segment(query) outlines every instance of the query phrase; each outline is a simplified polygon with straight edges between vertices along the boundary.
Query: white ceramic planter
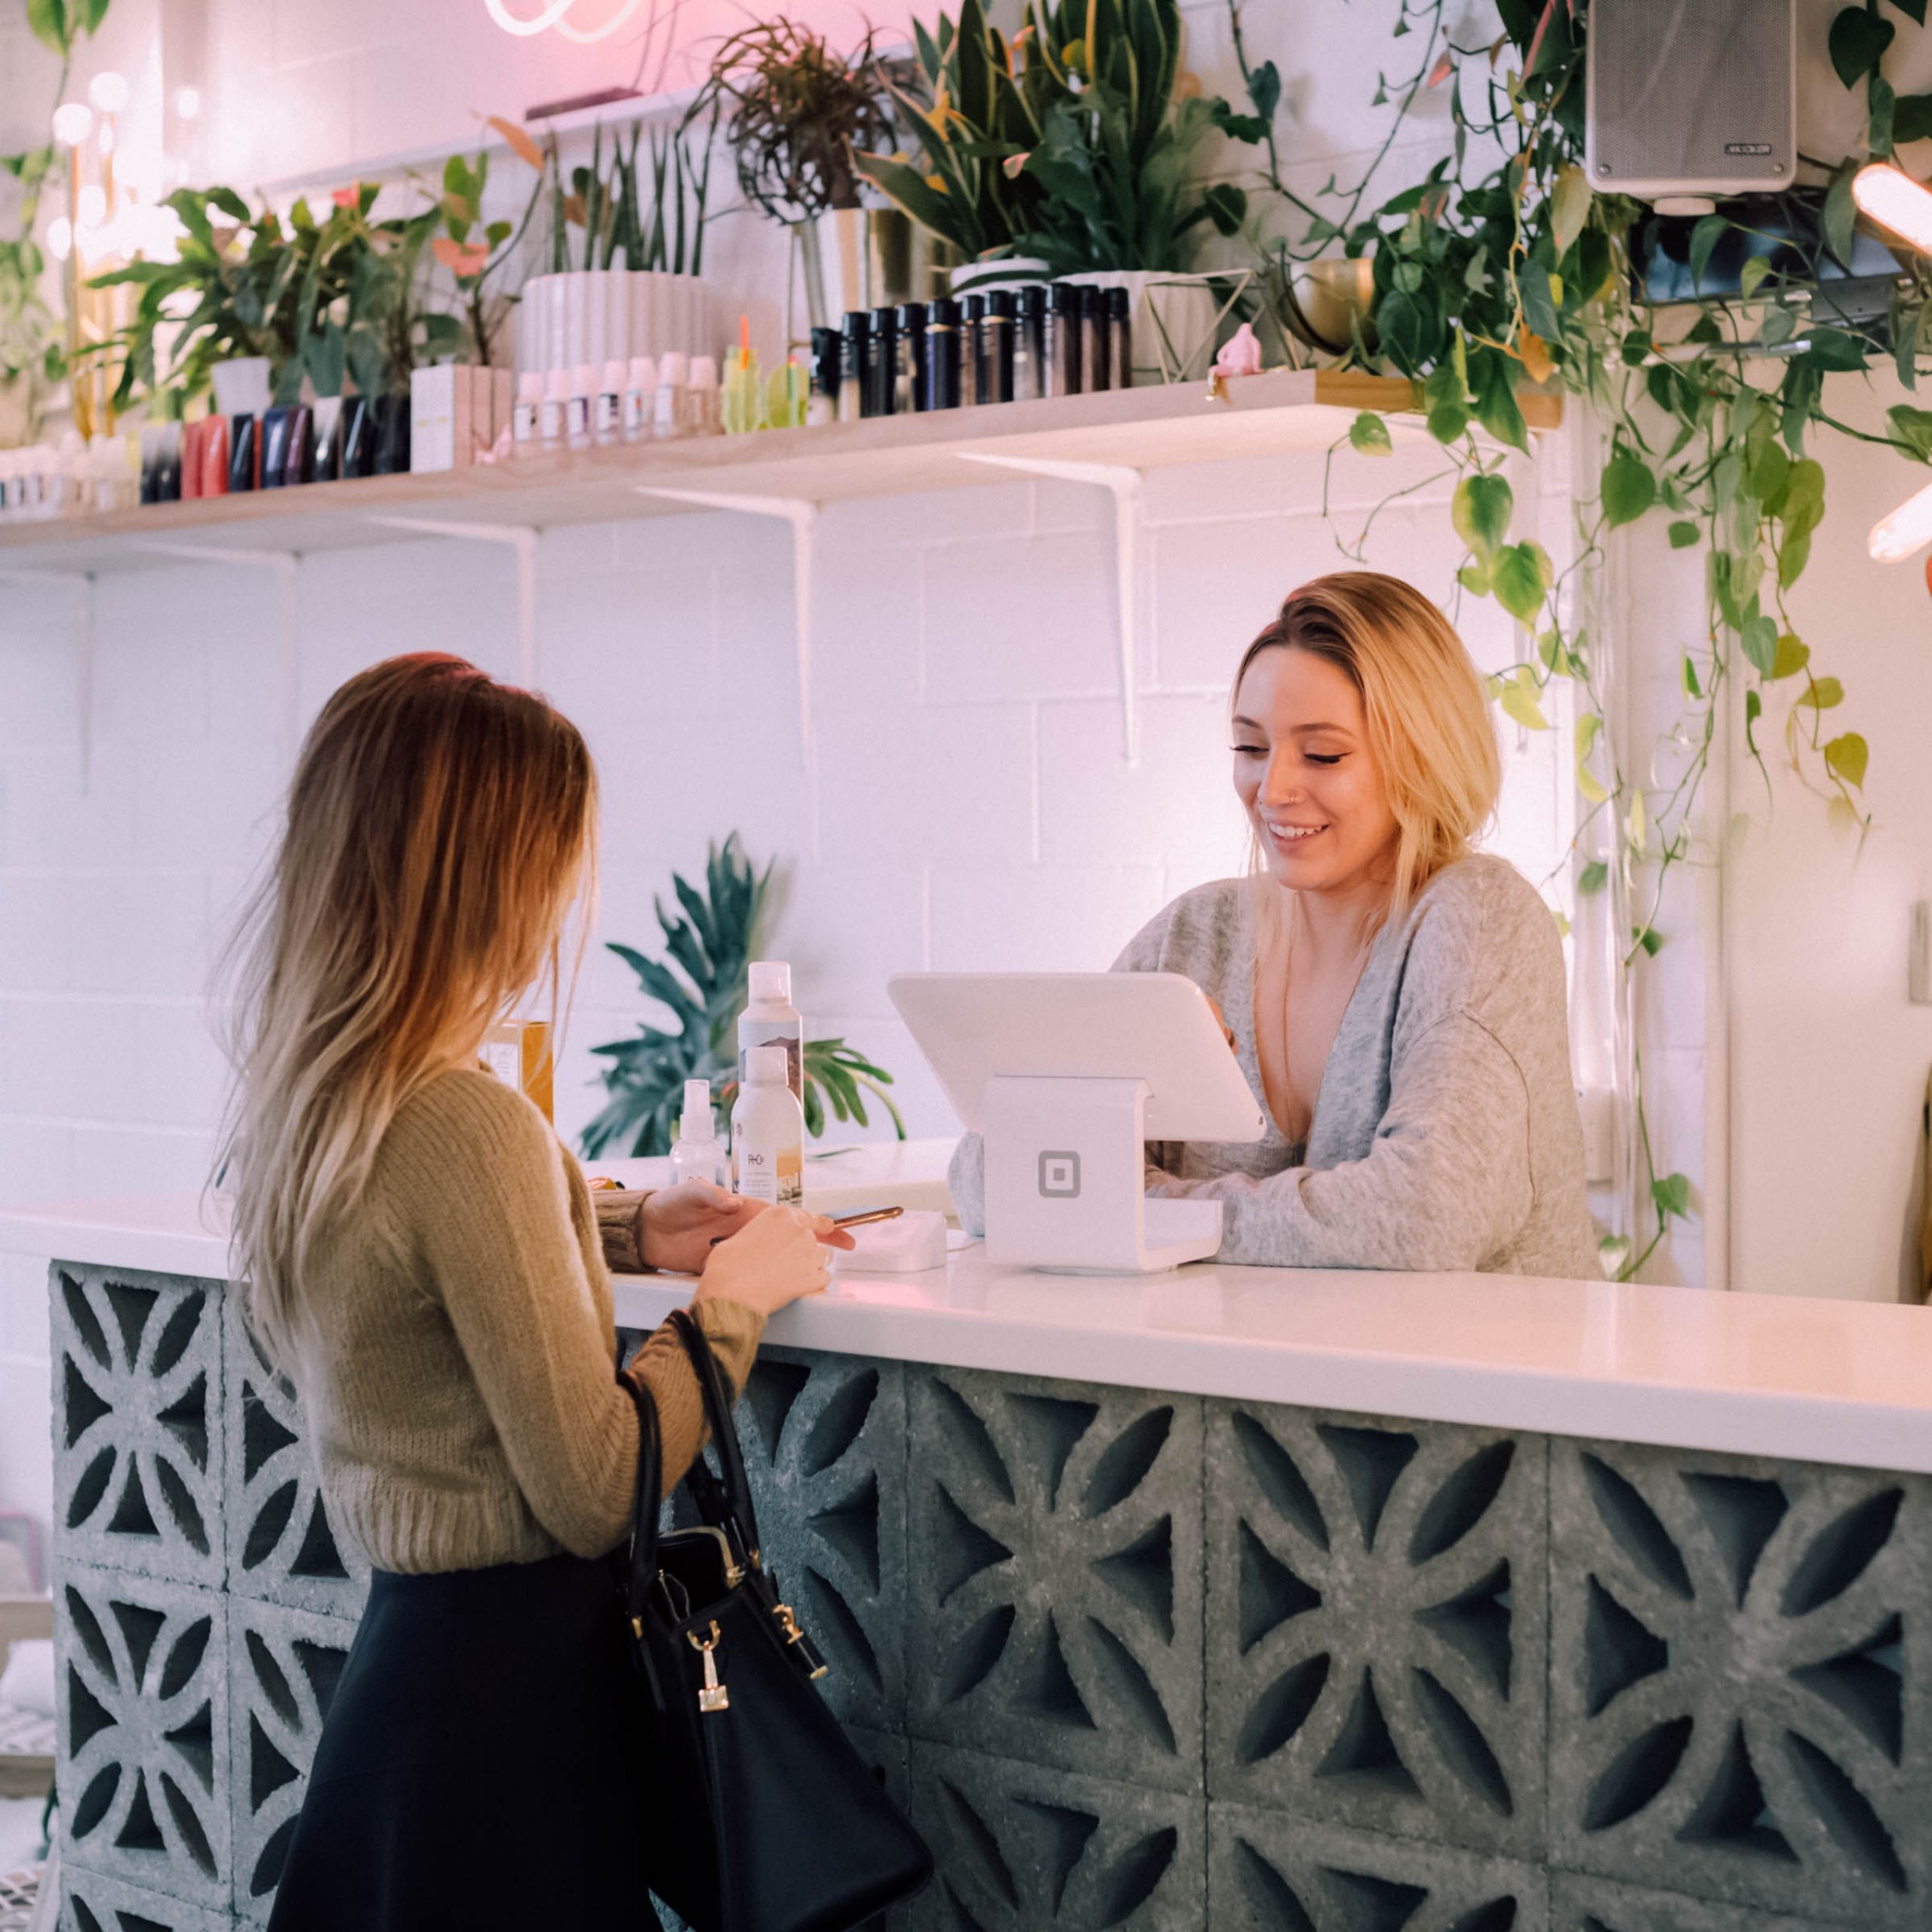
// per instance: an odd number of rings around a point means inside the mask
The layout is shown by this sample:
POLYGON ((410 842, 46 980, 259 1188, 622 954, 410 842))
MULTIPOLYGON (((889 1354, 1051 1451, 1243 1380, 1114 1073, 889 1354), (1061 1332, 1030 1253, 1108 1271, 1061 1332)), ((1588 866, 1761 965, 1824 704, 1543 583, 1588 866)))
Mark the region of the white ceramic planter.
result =
POLYGON ((229 417, 242 414, 260 417, 271 405, 270 362, 266 355, 234 358, 214 365, 211 374, 217 413, 229 417))
POLYGON ((957 300, 969 294, 1018 290, 1053 280, 1048 264, 1039 258, 1014 257, 963 263, 952 269, 949 277, 952 295, 957 300))
POLYGON ((556 367, 572 368, 586 362, 600 368, 605 361, 678 350, 688 354, 715 354, 717 329, 712 291, 701 278, 652 271, 572 271, 533 278, 525 285, 518 313, 515 363, 519 370, 542 371, 556 367))

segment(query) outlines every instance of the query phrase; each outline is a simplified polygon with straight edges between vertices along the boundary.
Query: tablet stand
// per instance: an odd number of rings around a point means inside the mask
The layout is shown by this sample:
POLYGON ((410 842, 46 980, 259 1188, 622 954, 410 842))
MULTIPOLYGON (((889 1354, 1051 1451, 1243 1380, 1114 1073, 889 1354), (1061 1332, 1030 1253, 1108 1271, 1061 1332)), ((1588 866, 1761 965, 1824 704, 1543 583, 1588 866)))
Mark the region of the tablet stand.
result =
POLYGON ((1218 1201, 1149 1200, 1145 1195, 1145 1111, 1152 1091, 1145 1081, 1134 1078, 998 1075, 986 1083, 984 1121, 986 1249, 989 1261, 1057 1272, 1115 1273, 1156 1272, 1214 1255, 1221 1241, 1222 1208, 1218 1201))

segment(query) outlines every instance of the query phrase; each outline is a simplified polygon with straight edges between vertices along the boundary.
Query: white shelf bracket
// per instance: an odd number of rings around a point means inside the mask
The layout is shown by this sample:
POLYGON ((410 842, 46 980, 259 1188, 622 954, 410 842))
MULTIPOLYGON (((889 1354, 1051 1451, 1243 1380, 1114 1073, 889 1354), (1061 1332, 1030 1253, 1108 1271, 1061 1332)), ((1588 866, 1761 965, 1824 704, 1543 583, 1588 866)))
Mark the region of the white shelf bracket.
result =
POLYGON ((77 716, 77 754, 80 792, 87 796, 91 789, 94 669, 94 576, 91 573, 72 573, 0 568, 0 581, 45 586, 64 586, 72 589, 75 599, 72 640, 77 716))
POLYGON ((534 685, 537 675, 534 568, 536 540, 540 532, 534 527, 449 521, 393 516, 372 516, 368 521, 382 526, 423 534, 508 545, 515 551, 518 583, 518 659, 520 678, 525 686, 534 685))
POLYGON ((1139 577, 1140 506, 1144 472, 1135 467, 1088 462, 963 451, 958 452, 964 460, 1044 477, 1100 486, 1109 491, 1113 503, 1120 691, 1122 713, 1124 759, 1129 769, 1138 768, 1140 750, 1140 709, 1136 654, 1139 577))
POLYGON ((299 746, 300 700, 297 571, 300 555, 294 551, 245 549, 184 543, 171 541, 146 540, 137 546, 149 553, 188 561, 209 562, 266 569, 275 574, 279 589, 282 710, 281 732, 285 755, 291 764, 299 746))
POLYGON ((812 698, 813 645, 812 605, 815 538, 820 508, 817 500, 700 491, 669 487, 638 486, 639 494, 701 508, 728 510, 789 521, 792 531, 795 653, 800 697, 801 749, 806 786, 811 852, 814 858, 821 856, 816 734, 812 698))

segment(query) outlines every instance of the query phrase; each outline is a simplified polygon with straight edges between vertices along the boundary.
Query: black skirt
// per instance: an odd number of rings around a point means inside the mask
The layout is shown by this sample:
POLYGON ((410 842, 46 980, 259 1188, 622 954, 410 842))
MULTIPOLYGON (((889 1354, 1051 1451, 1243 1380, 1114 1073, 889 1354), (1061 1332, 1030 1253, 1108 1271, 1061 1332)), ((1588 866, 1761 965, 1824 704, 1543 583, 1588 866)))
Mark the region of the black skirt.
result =
POLYGON ((269 1922, 270 1932, 497 1932, 540 1924, 581 1932, 637 1932, 658 1924, 644 1880, 639 1709, 610 1571, 605 1563, 562 1555, 540 1562, 432 1575, 374 1574, 363 1620, 325 1723, 269 1922))

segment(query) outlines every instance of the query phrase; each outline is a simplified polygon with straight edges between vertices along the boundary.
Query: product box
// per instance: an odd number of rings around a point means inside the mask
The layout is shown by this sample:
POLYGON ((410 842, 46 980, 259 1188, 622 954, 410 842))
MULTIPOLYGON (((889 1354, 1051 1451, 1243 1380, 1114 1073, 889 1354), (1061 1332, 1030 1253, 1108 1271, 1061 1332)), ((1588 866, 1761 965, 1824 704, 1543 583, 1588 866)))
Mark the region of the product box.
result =
POLYGON ((411 418, 410 469, 417 472, 441 471, 470 465, 472 451, 473 371, 467 365, 440 364, 413 371, 411 380, 411 418))

